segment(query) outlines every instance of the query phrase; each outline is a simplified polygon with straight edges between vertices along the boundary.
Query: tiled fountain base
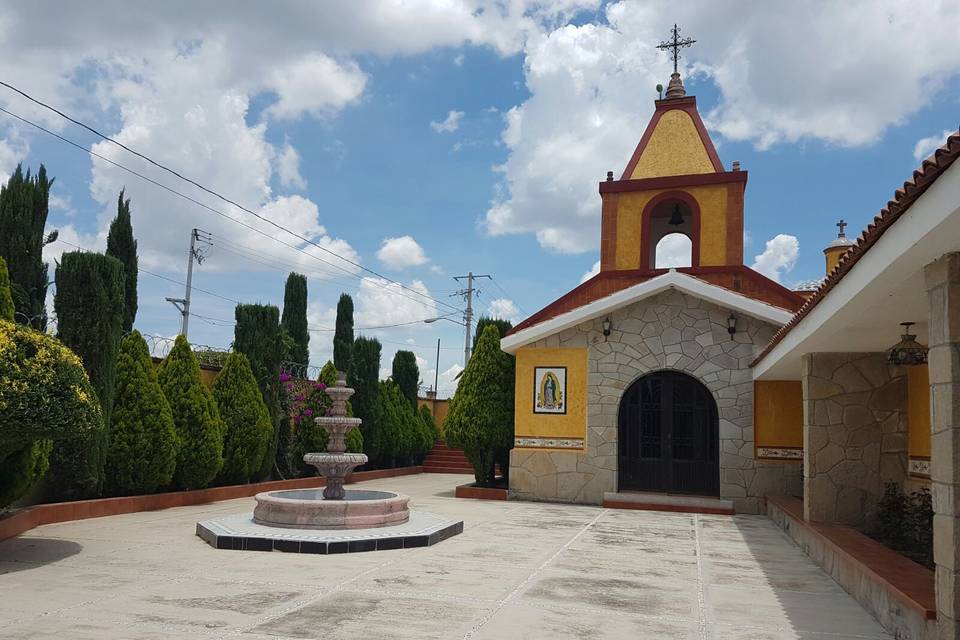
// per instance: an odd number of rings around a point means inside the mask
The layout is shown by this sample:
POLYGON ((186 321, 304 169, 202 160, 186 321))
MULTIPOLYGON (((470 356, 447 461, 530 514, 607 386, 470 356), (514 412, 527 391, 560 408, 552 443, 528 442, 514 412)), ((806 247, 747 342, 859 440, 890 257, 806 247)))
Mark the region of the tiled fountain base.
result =
POLYGON ((239 514, 197 523, 196 535, 217 549, 327 554, 399 549, 429 546, 463 532, 463 522, 450 520, 432 513, 411 510, 409 520, 400 525, 367 529, 326 530, 267 527, 254 522, 250 514, 239 514))

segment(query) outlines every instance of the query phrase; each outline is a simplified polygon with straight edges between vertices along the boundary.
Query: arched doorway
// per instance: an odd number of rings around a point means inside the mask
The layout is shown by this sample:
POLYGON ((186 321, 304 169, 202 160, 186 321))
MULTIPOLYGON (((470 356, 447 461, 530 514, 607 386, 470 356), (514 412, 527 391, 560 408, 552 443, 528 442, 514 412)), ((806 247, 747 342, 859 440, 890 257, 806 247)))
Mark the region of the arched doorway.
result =
POLYGON ((675 371, 658 371, 637 379, 625 392, 620 403, 618 419, 618 460, 619 490, 635 490, 686 493, 704 495, 719 495, 719 453, 718 436, 719 424, 717 407, 710 391, 694 377, 675 371))

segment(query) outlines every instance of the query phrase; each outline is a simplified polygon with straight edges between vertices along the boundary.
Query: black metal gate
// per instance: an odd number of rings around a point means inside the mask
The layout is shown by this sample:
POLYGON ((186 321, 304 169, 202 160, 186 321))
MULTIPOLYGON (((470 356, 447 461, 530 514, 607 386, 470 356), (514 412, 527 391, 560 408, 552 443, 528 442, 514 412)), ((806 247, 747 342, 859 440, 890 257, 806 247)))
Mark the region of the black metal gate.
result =
POLYGON ((685 374, 673 371, 661 371, 646 375, 633 383, 625 392, 620 404, 618 422, 619 490, 635 490, 686 493, 704 495, 719 495, 718 433, 719 425, 717 407, 709 390, 697 380, 685 374))

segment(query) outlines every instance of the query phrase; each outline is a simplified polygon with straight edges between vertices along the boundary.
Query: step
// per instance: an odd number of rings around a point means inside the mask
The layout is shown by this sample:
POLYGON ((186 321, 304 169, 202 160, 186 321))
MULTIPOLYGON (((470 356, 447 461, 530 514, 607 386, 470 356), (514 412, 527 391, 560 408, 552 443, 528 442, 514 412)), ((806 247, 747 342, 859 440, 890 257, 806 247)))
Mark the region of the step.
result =
POLYGON ((696 496, 690 495, 627 491, 625 492, 604 492, 602 506, 608 508, 712 514, 729 515, 734 515, 734 507, 731 501, 709 496, 696 496))
POLYGON ((445 467, 430 467, 424 466, 423 471, 425 473, 442 473, 466 475, 473 475, 473 468, 466 469, 445 467))
POLYGON ((437 462, 433 463, 429 462, 425 462, 422 466, 425 468, 453 468, 468 469, 472 470, 472 465, 466 464, 445 463, 441 462, 437 462))
POLYGON ((427 461, 440 461, 451 462, 468 463, 468 459, 464 456, 439 456, 431 454, 424 459, 427 461))

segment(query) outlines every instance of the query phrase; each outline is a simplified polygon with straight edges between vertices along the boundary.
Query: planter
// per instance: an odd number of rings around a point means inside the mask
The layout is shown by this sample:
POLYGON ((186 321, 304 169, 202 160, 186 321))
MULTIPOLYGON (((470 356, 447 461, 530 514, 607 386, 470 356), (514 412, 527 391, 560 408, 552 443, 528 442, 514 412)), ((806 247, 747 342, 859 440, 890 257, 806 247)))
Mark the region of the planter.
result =
POLYGON ((458 498, 480 499, 487 500, 508 500, 508 489, 503 487, 479 487, 474 483, 458 485, 454 494, 458 498))
MULTIPOLYGON (((254 496, 262 492, 292 489, 316 488, 325 486, 325 477, 310 477, 305 478, 209 488, 205 489, 145 495, 117 497, 37 505, 23 508, 0 520, 0 541, 19 535, 41 525, 91 518, 195 505, 254 496)), ((355 472, 345 479, 349 483, 423 473, 421 466, 355 472)))

